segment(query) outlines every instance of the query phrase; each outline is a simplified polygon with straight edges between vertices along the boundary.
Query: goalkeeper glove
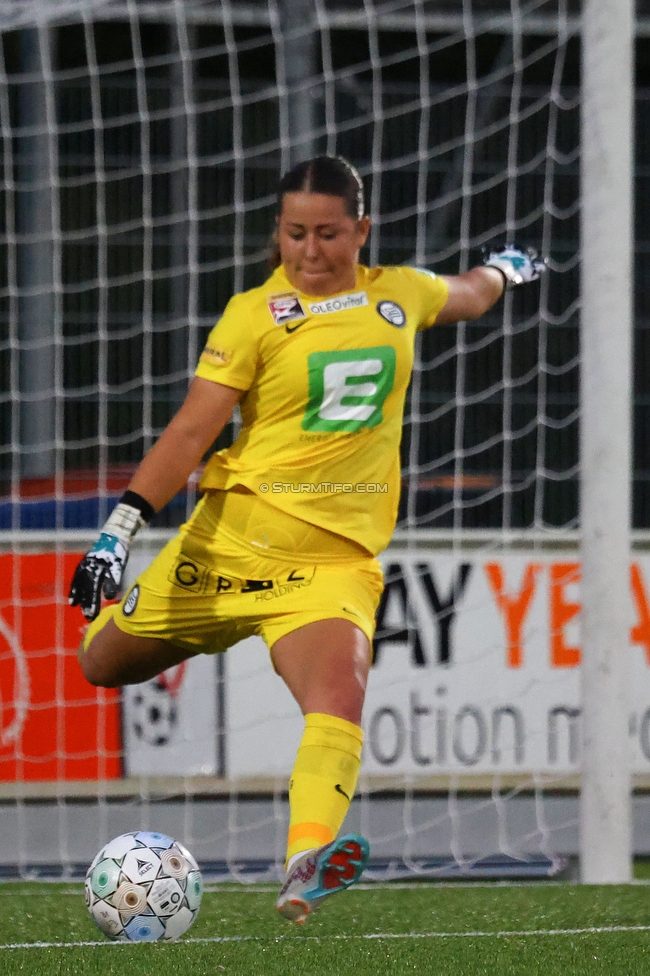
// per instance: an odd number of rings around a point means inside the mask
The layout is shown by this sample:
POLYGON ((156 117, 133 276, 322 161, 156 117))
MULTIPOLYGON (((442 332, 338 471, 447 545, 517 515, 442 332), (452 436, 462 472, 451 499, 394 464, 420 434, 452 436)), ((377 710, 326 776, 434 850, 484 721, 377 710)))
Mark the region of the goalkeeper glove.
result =
POLYGON ((134 492, 126 491, 105 524, 97 541, 76 567, 69 591, 68 603, 73 606, 79 606, 88 622, 94 620, 100 612, 102 591, 106 599, 114 599, 119 592, 128 558, 130 545, 138 530, 149 521, 155 512, 151 505, 134 492))
POLYGON ((533 248, 521 249, 512 244, 507 244, 503 247, 484 251, 483 264, 487 267, 494 267, 504 275, 506 288, 511 288, 526 283, 537 280, 546 268, 546 260, 538 258, 537 251, 533 248))

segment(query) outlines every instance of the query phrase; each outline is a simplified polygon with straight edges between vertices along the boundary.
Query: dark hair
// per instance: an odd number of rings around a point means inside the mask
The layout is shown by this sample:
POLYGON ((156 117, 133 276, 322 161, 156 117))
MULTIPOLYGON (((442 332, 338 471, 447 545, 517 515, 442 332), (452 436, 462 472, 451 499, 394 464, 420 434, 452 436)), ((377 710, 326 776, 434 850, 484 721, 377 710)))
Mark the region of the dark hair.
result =
MULTIPOLYGON (((355 167, 342 157, 323 155, 299 163, 282 176, 278 186, 277 199, 277 214, 281 213, 284 195, 291 192, 309 192, 340 197, 345 201, 346 211, 349 216, 356 220, 364 216, 365 208, 363 183, 355 167)), ((269 257, 269 265, 273 270, 281 263, 279 251, 274 235, 271 253, 269 257)))
POLYGON ((362 181, 356 169, 343 157, 323 155, 298 163, 281 178, 278 188, 277 203, 278 214, 281 212, 284 195, 289 192, 308 192, 336 196, 345 199, 347 214, 355 219, 360 219, 364 214, 364 190, 362 181))

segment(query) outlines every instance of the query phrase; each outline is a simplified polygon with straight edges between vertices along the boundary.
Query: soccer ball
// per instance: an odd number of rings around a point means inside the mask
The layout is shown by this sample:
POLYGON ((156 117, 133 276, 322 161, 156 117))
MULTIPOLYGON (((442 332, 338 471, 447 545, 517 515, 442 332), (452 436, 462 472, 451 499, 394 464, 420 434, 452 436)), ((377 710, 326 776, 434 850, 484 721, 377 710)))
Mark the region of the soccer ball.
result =
POLYGON ((198 915, 203 891, 202 875, 194 858, 182 844, 163 834, 143 831, 121 834, 102 848, 89 867, 85 881, 85 900, 91 915, 102 932, 114 941, 137 942, 174 941, 185 933, 198 915))

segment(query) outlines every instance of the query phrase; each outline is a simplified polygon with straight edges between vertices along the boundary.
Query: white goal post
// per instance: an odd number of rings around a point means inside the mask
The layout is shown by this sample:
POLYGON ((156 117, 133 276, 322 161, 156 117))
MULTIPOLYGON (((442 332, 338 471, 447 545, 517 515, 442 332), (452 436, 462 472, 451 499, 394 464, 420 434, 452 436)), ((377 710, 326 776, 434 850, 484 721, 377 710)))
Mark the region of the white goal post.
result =
POLYGON ((629 734, 630 670, 626 650, 632 613, 627 576, 630 559, 633 293, 633 210, 634 0, 586 0, 583 13, 583 45, 581 259, 581 511, 583 592, 582 625, 584 656, 582 671, 583 726, 583 757, 581 803, 581 878, 587 883, 621 883, 631 880, 631 783, 629 734))

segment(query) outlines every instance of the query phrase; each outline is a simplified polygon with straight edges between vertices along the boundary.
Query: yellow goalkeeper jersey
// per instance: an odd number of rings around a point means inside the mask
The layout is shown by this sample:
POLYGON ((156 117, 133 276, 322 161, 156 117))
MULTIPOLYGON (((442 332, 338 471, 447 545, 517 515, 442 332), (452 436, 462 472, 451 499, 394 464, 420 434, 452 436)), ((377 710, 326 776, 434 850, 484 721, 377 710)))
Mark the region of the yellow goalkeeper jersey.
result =
POLYGON ((405 396, 412 373, 415 331, 432 325, 447 299, 447 283, 431 272, 407 267, 359 267, 354 290, 319 299, 294 290, 280 266, 262 286, 234 296, 209 336, 196 370, 197 376, 245 391, 240 403, 243 427, 234 445, 211 456, 200 482, 200 490, 225 489, 241 484, 287 514, 352 540, 375 555, 385 548, 395 527, 400 487, 399 449, 405 396))

